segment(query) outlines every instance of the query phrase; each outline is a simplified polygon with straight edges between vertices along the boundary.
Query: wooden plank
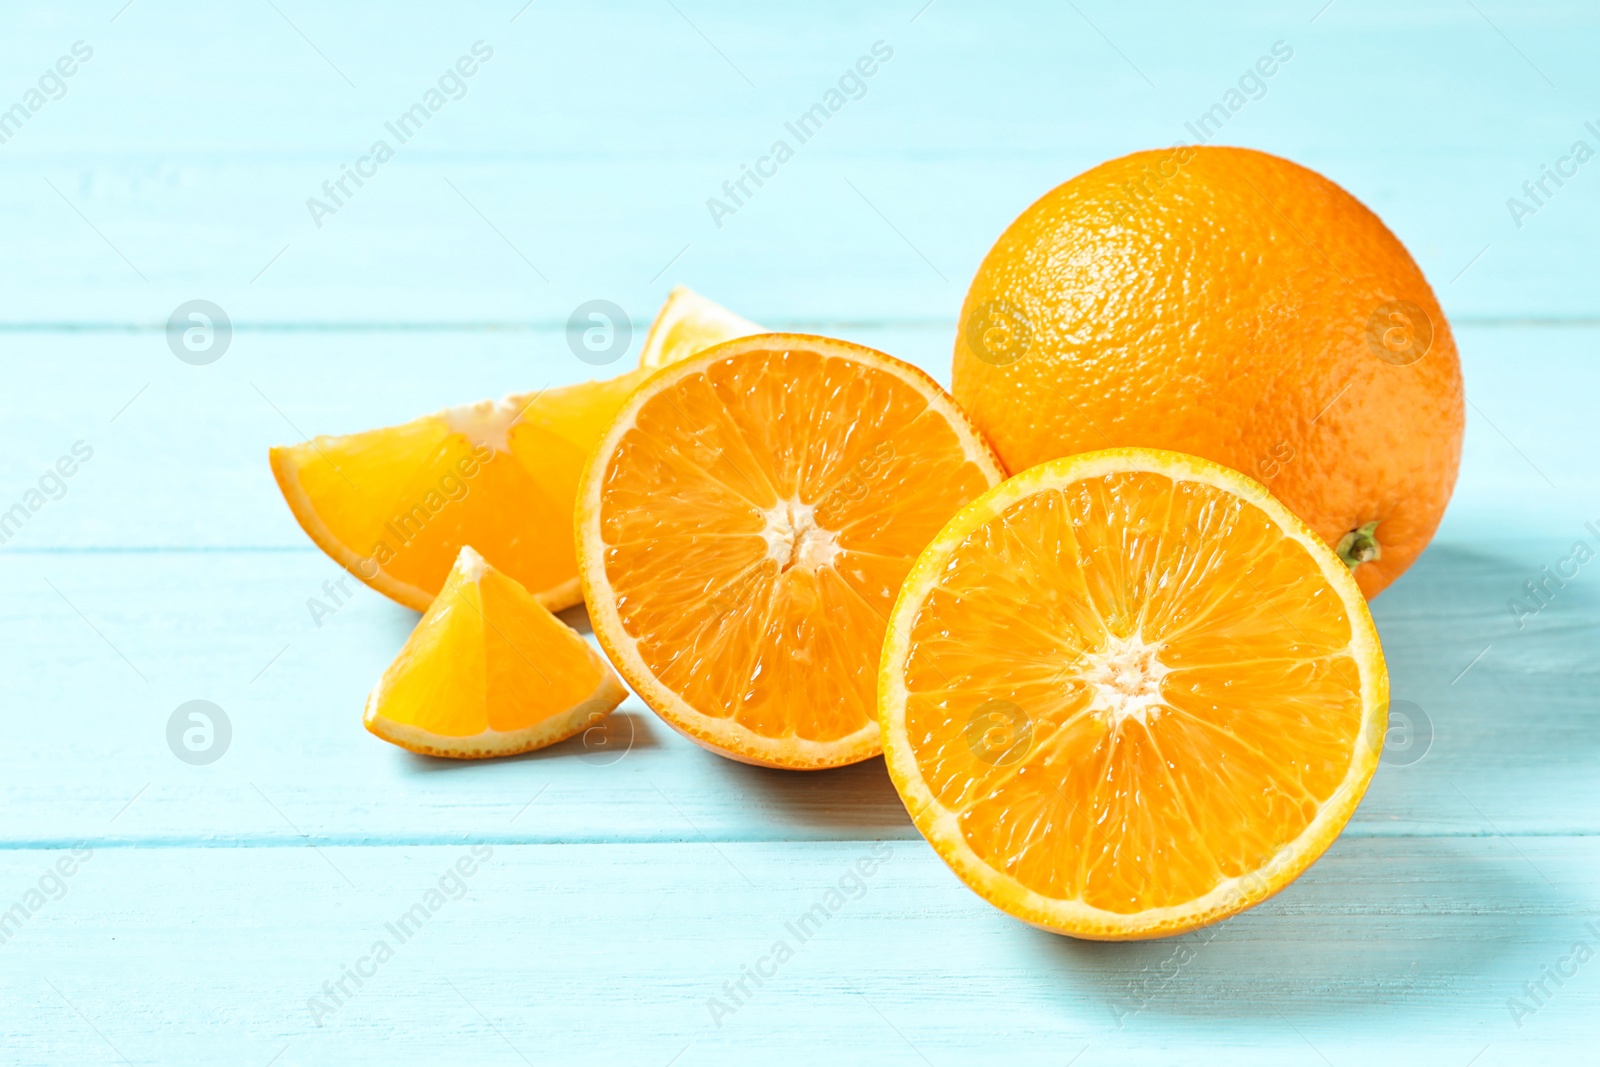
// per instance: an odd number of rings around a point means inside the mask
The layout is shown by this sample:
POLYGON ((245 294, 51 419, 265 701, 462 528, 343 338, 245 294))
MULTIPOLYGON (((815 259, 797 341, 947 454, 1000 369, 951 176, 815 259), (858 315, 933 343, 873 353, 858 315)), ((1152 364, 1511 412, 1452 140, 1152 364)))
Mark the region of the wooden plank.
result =
POLYGON ((512 21, 502 6, 464 4, 397 17, 374 2, 329 13, 301 4, 237 12, 222 26, 197 4, 138 5, 116 19, 91 11, 34 13, 0 44, 8 70, 40 71, 82 38, 96 56, 3 147, 0 218, 13 251, 0 266, 0 320, 161 323, 181 301, 204 295, 242 322, 563 321, 578 302, 599 295, 648 308, 666 271, 740 305, 755 317, 951 318, 971 271, 1007 221, 1049 187, 1110 156, 1196 138, 1186 129, 1280 39, 1295 53, 1214 139, 1272 150, 1324 171, 1370 203, 1415 251, 1454 314, 1509 317, 1600 315, 1581 257, 1600 235, 1600 181, 1583 171, 1518 227, 1505 202, 1587 134, 1583 104, 1600 85, 1586 48, 1600 15, 1574 0, 1532 12, 1415 0, 1287 11, 1278 5, 1163 10, 1158 19, 1098 2, 1083 8, 808 4, 750 14, 735 5, 539 5, 512 21), (480 38, 496 51, 466 86, 384 165, 318 228, 306 206, 480 38), (895 54, 807 144, 785 130, 880 39, 895 54), (797 155, 718 227, 706 202, 786 135, 797 155))
MULTIPOLYGON (((752 768, 711 755, 673 733, 633 698, 607 729, 527 757, 467 765, 412 756, 368 736, 358 722, 365 696, 417 617, 364 588, 319 626, 305 604, 341 572, 316 552, 69 553, 0 555, 0 642, 12 664, 4 715, 8 743, 0 748, 0 796, 13 816, 0 829, 0 840, 14 844, 94 840, 170 842, 288 840, 303 832, 326 842, 447 842, 482 833, 510 841, 753 840, 911 836, 913 832, 879 762, 809 776, 752 768), (176 707, 195 698, 220 704, 232 723, 231 748, 213 766, 187 766, 168 749, 165 730, 176 707), (512 826, 509 818, 538 794, 540 805, 512 826), (137 792, 138 802, 107 823, 137 792)), ((1505 604, 1560 544, 1438 545, 1375 606, 1398 701, 1428 724, 1431 748, 1392 751, 1349 830, 1350 835, 1600 832, 1600 782, 1593 773, 1600 722, 1592 650, 1600 632, 1600 587, 1574 580, 1519 630, 1505 604)))
MULTIPOLYGON (((345 433, 403 421, 445 406, 618 372, 635 360, 642 333, 629 354, 610 367, 593 368, 574 357, 561 330, 518 331, 255 331, 238 333, 220 361, 191 367, 172 356, 162 333, 29 333, 6 338, 13 387, 0 393, 0 499, 12 503, 79 440, 95 454, 71 480, 62 499, 50 502, 0 549, 302 547, 308 544, 274 487, 265 459, 268 447, 323 433, 345 433)), ((1568 546, 1600 512, 1592 503, 1600 486, 1600 472, 1587 458, 1600 448, 1600 429, 1575 398, 1600 392, 1600 365, 1592 358, 1600 328, 1478 327, 1458 331, 1470 403, 1462 476, 1441 536, 1467 542, 1553 538, 1568 546)), ((800 324, 803 329, 843 336, 910 360, 948 383, 954 321, 925 327, 830 320, 800 324)))
MULTIPOLYGON (((1125 945, 1076 942, 1032 929, 991 908, 955 880, 922 841, 801 844, 493 846, 486 860, 463 845, 401 848, 97 849, 0 949, 0 1016, 11 1062, 265 1064, 432 1062, 745 1063, 753 1057, 869 1063, 1167 1064, 1177 1059, 1252 1064, 1386 1062, 1498 1065, 1586 1055, 1600 998, 1600 964, 1572 962, 1576 942, 1600 948, 1600 838, 1359 840, 1348 837, 1279 898, 1200 935, 1125 945), (359 965, 369 975, 337 1001, 321 988, 359 965), (419 902, 425 911, 403 942, 387 927, 419 902), (426 899, 463 856, 471 870, 426 899), (1534 1005, 1524 985, 1544 980, 1549 994, 1534 1005), (829 918, 790 928, 818 903, 829 918), (758 965, 768 976, 759 988, 743 974, 758 965), (380 963, 370 954, 381 939, 393 955, 380 963), (1559 966, 1569 973, 1559 988, 1544 975, 1559 966), (772 953, 780 940, 793 952, 780 966, 772 953), (1537 1009, 1514 1019, 1511 997, 1537 1009)), ((24 897, 61 853, 0 851, 0 901, 24 897)))

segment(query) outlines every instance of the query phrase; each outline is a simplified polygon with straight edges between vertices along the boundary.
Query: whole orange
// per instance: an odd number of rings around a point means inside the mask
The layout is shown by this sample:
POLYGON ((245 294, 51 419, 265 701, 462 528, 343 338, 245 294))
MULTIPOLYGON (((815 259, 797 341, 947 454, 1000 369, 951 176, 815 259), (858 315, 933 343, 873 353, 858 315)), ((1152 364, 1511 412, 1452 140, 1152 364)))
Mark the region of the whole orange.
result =
POLYGON ((1352 195, 1312 170, 1262 152, 1237 148, 1181 146, 1132 154, 1096 167, 1051 190, 1013 222, 983 260, 964 302, 954 351, 953 394, 989 438, 1012 473, 1063 455, 1114 447, 1149 447, 1197 454, 1256 478, 1341 554, 1370 599, 1417 558, 1436 530, 1456 480, 1464 422, 1460 365, 1450 329, 1422 272, 1395 236, 1352 195))

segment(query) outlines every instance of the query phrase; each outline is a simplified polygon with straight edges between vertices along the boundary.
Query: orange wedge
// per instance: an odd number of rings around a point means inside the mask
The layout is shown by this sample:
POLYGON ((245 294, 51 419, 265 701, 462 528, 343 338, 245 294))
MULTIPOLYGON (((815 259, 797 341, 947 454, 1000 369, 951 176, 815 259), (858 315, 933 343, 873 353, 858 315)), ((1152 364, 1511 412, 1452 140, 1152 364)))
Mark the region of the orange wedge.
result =
POLYGON ((595 634, 624 678, 665 721, 695 741, 730 758, 775 767, 815 769, 860 761, 881 751, 874 691, 879 649, 894 596, 914 558, 951 516, 1002 478, 999 462, 946 393, 923 372, 872 349, 822 337, 770 334, 729 341, 658 372, 630 397, 596 449, 580 488, 576 514, 580 574, 595 634))
POLYGON ((638 370, 612 380, 588 382, 447 409, 400 425, 344 436, 322 436, 298 445, 272 448, 269 459, 280 488, 300 526, 326 553, 374 589, 417 611, 425 610, 442 587, 460 548, 469 542, 552 611, 580 602, 570 525, 577 480, 596 441, 632 388, 648 375, 638 370))
POLYGON ((364 726, 378 737, 420 754, 464 759, 511 755, 551 745, 599 722, 625 698, 625 690, 599 654, 512 579, 491 567, 471 547, 463 547, 446 583, 368 699, 364 726))
MULTIPOLYGON (((573 503, 579 475, 593 447, 629 392, 651 373, 646 368, 617 377, 458 406, 399 425, 343 436, 322 436, 298 445, 272 448, 270 458, 277 482, 298 523, 320 548, 373 589, 415 610, 424 611, 439 591, 461 546, 471 544, 553 611, 581 601, 572 538, 573 503)), ((680 286, 664 302, 646 338, 640 364, 653 369, 731 337, 759 331, 759 327, 680 286)))
POLYGON ((918 828, 959 877, 994 905, 1037 926, 1090 939, 1127 939, 1172 935, 1231 915, 1280 891, 1319 856, 1348 822, 1376 767, 1386 723, 1388 680, 1376 630, 1350 570, 1314 533, 1256 483, 1231 470, 1181 453, 1116 448, 1035 466, 980 498, 955 517, 920 555, 899 593, 883 647, 879 704, 888 770, 918 828))
POLYGON ((724 341, 764 332, 762 328, 683 286, 678 286, 671 291, 648 331, 640 354, 639 367, 656 368, 668 365, 724 341))

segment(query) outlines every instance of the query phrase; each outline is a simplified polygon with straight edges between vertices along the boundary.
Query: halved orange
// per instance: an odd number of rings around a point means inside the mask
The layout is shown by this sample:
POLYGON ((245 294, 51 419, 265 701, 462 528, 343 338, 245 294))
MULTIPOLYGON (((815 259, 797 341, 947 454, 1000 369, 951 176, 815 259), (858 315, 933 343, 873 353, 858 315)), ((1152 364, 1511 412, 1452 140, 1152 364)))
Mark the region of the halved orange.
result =
POLYGON ((643 368, 657 368, 668 365, 724 341, 764 332, 762 328, 683 286, 678 286, 671 291, 648 331, 641 350, 639 366, 643 368))
POLYGON ((950 517, 1004 476, 990 449, 943 390, 923 372, 872 349, 822 337, 769 333, 730 341, 660 371, 631 396, 598 446, 583 478, 576 510, 580 574, 595 634, 624 678, 665 721, 692 739, 730 758, 775 767, 818 769, 863 760, 881 751, 874 697, 876 666, 890 606, 910 563, 950 517))
POLYGON ((517 582, 493 569, 473 548, 463 546, 447 581, 369 697, 364 716, 365 727, 378 737, 420 754, 455 758, 478 758, 517 754, 550 745, 601 722, 627 695, 605 660, 574 631, 549 612, 517 582))
POLYGON ((888 769, 916 825, 958 876, 992 904, 1035 925, 1085 938, 1122 939, 1165 936, 1224 918, 1273 895, 1323 853, 1349 819, 1377 766, 1386 721, 1389 682, 1377 634, 1356 580, 1324 542, 1257 483, 1227 468, 1186 455, 1143 449, 1117 449, 1068 457, 1031 468, 975 501, 952 520, 915 561, 894 607, 882 653, 879 706, 888 769))

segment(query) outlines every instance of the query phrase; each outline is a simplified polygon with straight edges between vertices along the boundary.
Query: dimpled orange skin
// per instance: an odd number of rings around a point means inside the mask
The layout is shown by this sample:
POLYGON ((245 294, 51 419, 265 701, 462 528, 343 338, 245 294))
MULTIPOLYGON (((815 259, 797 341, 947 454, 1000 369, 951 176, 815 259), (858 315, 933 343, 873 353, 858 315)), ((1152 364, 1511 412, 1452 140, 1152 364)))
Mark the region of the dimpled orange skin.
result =
POLYGON ((1455 342, 1432 291, 1412 257, 1377 217, 1343 189, 1307 168, 1258 151, 1221 146, 1144 151, 1102 164, 1050 191, 1011 224, 982 262, 964 303, 954 353, 953 394, 1014 472, 1060 456, 1113 447, 1140 446, 1194 453, 1256 478, 1332 546, 1372 521, 1381 557, 1357 564, 1353 574, 1369 600, 1414 562, 1436 530, 1456 480, 1464 423, 1462 381, 1455 342), (1421 308, 1426 324, 1381 308, 1398 300, 1421 308))

